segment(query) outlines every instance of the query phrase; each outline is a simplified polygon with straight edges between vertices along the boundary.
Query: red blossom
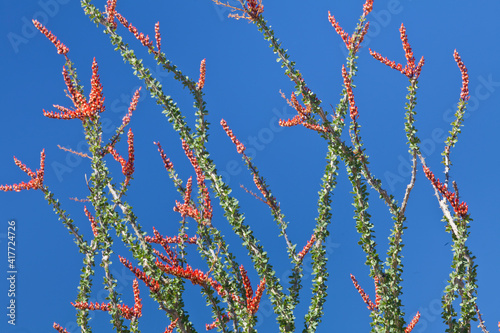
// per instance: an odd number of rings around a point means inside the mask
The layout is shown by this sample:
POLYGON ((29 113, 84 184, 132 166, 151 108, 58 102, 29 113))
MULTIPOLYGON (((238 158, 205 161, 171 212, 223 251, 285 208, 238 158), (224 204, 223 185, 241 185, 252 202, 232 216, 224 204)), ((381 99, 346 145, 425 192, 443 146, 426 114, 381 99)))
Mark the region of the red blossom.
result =
POLYGON ((196 235, 190 238, 186 235, 183 235, 183 237, 174 236, 174 237, 161 236, 158 231, 154 228, 153 227, 153 232, 155 236, 156 237, 146 236, 145 239, 146 241, 152 243, 162 244, 167 244, 171 243, 176 244, 184 243, 189 244, 195 244, 197 240, 198 239, 196 235))
POLYGON ((299 254, 298 255, 299 260, 302 260, 304 256, 308 253, 311 248, 316 240, 316 238, 314 234, 313 233, 310 239, 299 254))
POLYGON ((237 151, 239 154, 243 154, 246 148, 236 137, 233 133, 232 131, 227 124, 227 122, 223 119, 221 119, 220 123, 223 128, 233 143, 234 144, 236 145, 237 151))
POLYGON ((141 87, 139 87, 134 94, 132 100, 128 109, 128 113, 123 117, 122 122, 122 127, 125 127, 130 122, 133 111, 135 111, 139 100, 141 87))
POLYGON ((69 119, 79 119, 83 121, 84 119, 96 117, 99 113, 104 111, 104 99, 102 91, 103 88, 98 73, 98 67, 94 57, 92 67, 91 90, 88 102, 73 85, 66 69, 63 66, 63 76, 68 89, 69 96, 73 102, 75 109, 73 110, 57 105, 53 105, 62 113, 55 113, 51 111, 50 112, 43 110, 44 116, 51 118, 68 120, 69 119))
POLYGON ((426 176, 431 182, 434 187, 446 198, 453 208, 455 213, 464 219, 466 217, 468 210, 468 205, 464 202, 460 203, 458 198, 454 192, 448 191, 447 186, 439 181, 439 179, 436 179, 434 175, 427 166, 423 166, 423 169, 426 176))
POLYGON ((117 0, 107 0, 106 11, 108 17, 107 18, 108 24, 109 22, 112 26, 114 30, 115 28, 116 30, 117 24, 114 20, 116 12, 116 4, 117 0))
POLYGON ((253 315, 258 311, 260 301, 264 291, 265 287, 265 278, 261 280, 254 297, 253 295, 253 290, 250 283, 247 273, 242 264, 240 267, 240 271, 245 289, 246 296, 247 308, 248 312, 253 315))
POLYGON ((401 24, 400 31, 400 38, 402 42, 405 55, 407 62, 405 68, 400 64, 383 57, 378 53, 371 50, 369 50, 371 55, 376 59, 390 67, 397 70, 406 76, 410 79, 418 79, 421 72, 422 67, 425 61, 423 56, 417 65, 415 65, 415 59, 410 45, 406 33, 406 29, 403 24, 401 24))
POLYGON ((57 330, 60 333, 67 333, 69 332, 58 324, 54 322, 53 324, 53 328, 57 330))
POLYGON ((172 333, 174 328, 176 327, 178 322, 179 318, 176 318, 166 329, 164 332, 165 333, 172 333))
POLYGON ((145 37, 143 33, 139 33, 136 27, 135 27, 125 19, 122 15, 117 12, 115 14, 116 17, 122 25, 130 31, 143 45, 147 47, 154 52, 153 47, 153 43, 147 34, 145 37))
POLYGON ((44 173, 45 163, 45 153, 43 149, 40 155, 40 168, 34 172, 14 156, 14 160, 16 165, 23 171, 27 173, 31 178, 31 179, 28 183, 22 182, 18 184, 8 185, 0 185, 0 191, 14 191, 18 192, 22 190, 39 189, 43 188, 44 173))
POLYGON ((58 40, 56 36, 51 33, 48 29, 38 21, 36 20, 32 20, 33 23, 38 30, 42 33, 56 46, 58 55, 59 54, 63 54, 64 55, 69 52, 69 48, 64 45, 63 43, 58 40))
MULTIPOLYGON (((206 330, 208 331, 213 329, 219 326, 220 325, 220 321, 218 317, 212 324, 206 324, 206 330)), ((230 320, 231 316, 230 314, 222 314, 222 321, 226 322, 230 320)))
POLYGON ((356 105, 355 104, 354 96, 352 88, 352 84, 351 80, 348 75, 344 65, 342 65, 342 75, 344 80, 344 84, 346 88, 349 103, 350 107, 350 116, 353 121, 355 121, 358 117, 358 109, 356 105))
POLYGON ((122 173, 126 176, 125 185, 129 183, 131 177, 135 169, 134 168, 135 155, 134 152, 134 137, 133 133, 131 129, 129 129, 128 134, 128 161, 125 161, 124 158, 117 153, 113 146, 108 146, 108 152, 112 155, 115 160, 121 164, 122 168, 122 173))
POLYGON ((160 27, 159 20, 155 25, 155 37, 157 49, 158 52, 161 52, 161 40, 160 27))
POLYGON ((461 72, 462 76, 462 85, 460 99, 465 102, 469 99, 469 77, 467 69, 462 61, 460 56, 456 50, 454 50, 454 58, 461 72))
POLYGON ((151 290, 152 291, 156 293, 160 290, 160 287, 159 282, 148 276, 142 271, 138 268, 134 267, 133 266, 130 261, 120 256, 119 255, 119 259, 122 264, 128 268, 131 272, 135 274, 135 276, 144 282, 151 290))
POLYGON ((354 275, 350 274, 351 279, 354 285, 358 292, 361 296, 363 300, 367 305, 368 309, 372 311, 376 309, 377 309, 377 305, 372 302, 369 297, 365 292, 360 286, 357 281, 354 275))
MULTIPOLYGON (((342 39, 348 50, 356 53, 359 49, 360 44, 362 43, 367 32, 369 27, 369 22, 366 22, 361 31, 359 36, 355 35, 351 36, 340 26, 338 22, 332 14, 328 11, 328 18, 335 30, 339 35, 342 39)), ((363 7, 363 18, 372 10, 373 4, 373 0, 367 0, 363 7)))
POLYGON ((363 6, 363 16, 365 16, 365 17, 372 11, 373 5, 373 0, 366 0, 365 4, 363 6))
POLYGON ((405 329, 404 333, 410 333, 418 322, 421 315, 418 311, 416 315, 415 315, 410 323, 406 329, 405 329))
POLYGON ((140 293, 139 289, 138 280, 136 279, 135 278, 133 283, 134 297, 134 309, 133 309, 135 317, 141 317, 142 315, 142 301, 140 297, 140 293))
POLYGON ((203 221, 198 221, 205 224, 210 223, 213 216, 213 210, 210 197, 209 192, 205 183, 205 175, 200 167, 197 159, 189 148, 188 144, 182 139, 182 146, 185 153, 192 165, 195 170, 195 172, 197 179, 197 184, 199 188, 202 192, 204 202, 203 203, 203 215, 202 217, 203 221))
POLYGON ((204 86, 205 82, 206 68, 206 59, 204 59, 201 61, 200 68, 200 74, 199 79, 197 84, 197 88, 198 90, 202 90, 204 86))
POLYGON ((96 223, 95 219, 88 210, 86 206, 84 206, 84 211, 89 220, 90 221, 92 230, 95 237, 99 236, 98 235, 97 227, 97 223, 96 223))
POLYGON ((165 169, 167 170, 171 170, 173 167, 173 163, 167 157, 160 143, 158 142, 153 142, 158 146, 158 150, 160 153, 160 155, 164 163, 165 169))

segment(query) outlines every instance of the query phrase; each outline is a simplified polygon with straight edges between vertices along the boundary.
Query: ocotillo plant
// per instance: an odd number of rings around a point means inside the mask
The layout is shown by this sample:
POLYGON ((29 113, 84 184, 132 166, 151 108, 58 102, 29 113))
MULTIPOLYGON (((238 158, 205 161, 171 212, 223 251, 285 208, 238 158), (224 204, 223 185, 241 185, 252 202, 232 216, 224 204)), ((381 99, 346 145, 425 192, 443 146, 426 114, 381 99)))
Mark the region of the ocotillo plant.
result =
MULTIPOLYGON (((417 62, 410 44, 411 36, 402 23, 399 32, 406 63, 400 64, 383 56, 384 50, 369 50, 372 58, 403 74, 409 80, 404 127, 411 161, 411 178, 401 199, 396 199, 372 171, 358 120, 363 116, 363 108, 358 108, 355 82, 358 54, 370 26, 367 18, 373 7, 373 0, 364 2, 359 21, 352 33, 346 32, 332 13, 328 13, 328 21, 344 43, 347 57, 340 71, 343 82, 340 101, 330 110, 311 88, 265 18, 264 3, 260 0, 238 0, 234 4, 213 0, 215 4, 231 9, 230 17, 253 24, 277 56, 284 73, 295 86, 295 91, 281 94, 296 114, 293 118, 279 120, 282 127, 302 126, 325 141, 327 149, 323 174, 317 200, 317 217, 306 238, 294 241, 287 231, 289 224, 277 198, 242 141, 224 118, 217 120, 233 144, 253 179, 256 189, 245 189, 268 207, 284 241, 291 273, 287 282, 279 280, 273 261, 256 237, 228 183, 224 181, 209 153, 209 106, 205 99, 204 88, 210 61, 201 60, 198 80, 189 79, 163 52, 159 21, 154 26, 154 39, 140 32, 112 0, 101 9, 90 0, 80 0, 85 14, 109 36, 110 41, 161 108, 179 136, 179 143, 193 169, 194 177, 183 179, 160 142, 156 142, 159 158, 179 194, 173 210, 179 214, 180 224, 178 234, 162 235, 158 229, 143 230, 140 216, 135 215, 126 195, 134 186, 135 157, 134 136, 131 127, 127 131, 128 150, 125 157, 117 147, 139 105, 141 88, 135 92, 126 115, 111 137, 103 136, 101 113, 105 112, 105 102, 97 60, 93 61, 89 94, 87 98, 70 55, 70 49, 42 24, 34 19, 34 26, 55 45, 58 54, 64 56, 63 78, 72 107, 54 105, 55 111, 43 111, 44 116, 58 120, 81 120, 89 151, 70 151, 89 160, 92 172, 87 181, 88 193, 83 209, 91 226, 92 235, 84 235, 44 181, 45 151, 41 152, 40 168, 34 171, 14 157, 16 165, 30 177, 30 181, 0 186, 3 191, 39 190, 74 238, 80 252, 84 255, 77 297, 71 304, 77 311, 77 322, 82 332, 92 332, 91 311, 107 311, 116 332, 139 332, 143 306, 139 288, 141 283, 149 288, 151 297, 168 317, 164 332, 193 332, 216 329, 223 332, 257 332, 259 303, 265 297, 270 300, 280 332, 320 332, 329 278, 325 241, 332 230, 332 197, 335 191, 340 168, 344 165, 352 190, 355 226, 359 236, 359 244, 366 256, 365 264, 374 283, 375 295, 371 299, 352 274, 352 283, 370 311, 372 332, 411 332, 418 324, 420 313, 406 314, 402 300, 404 230, 408 227, 406 211, 419 169, 433 189, 451 238, 453 255, 450 265, 450 274, 442 300, 442 318, 449 332, 470 332, 476 321, 482 331, 487 332, 477 301, 478 291, 475 258, 467 243, 471 215, 456 182, 450 180, 451 152, 457 142, 469 98, 469 75, 457 50, 452 54, 463 79, 455 115, 443 150, 444 177, 440 180, 428 166, 422 153, 416 127, 418 80, 425 71, 423 55, 417 62), (131 34, 145 48, 157 64, 175 77, 191 95, 196 111, 194 124, 189 123, 186 111, 182 110, 144 63, 124 41, 131 34), (393 221, 385 255, 375 241, 374 223, 368 209, 370 190, 375 191, 387 209, 393 221), (191 321, 184 294, 189 283, 195 285, 211 310, 213 321, 201 325, 191 321), (133 285, 134 304, 123 305, 111 267, 114 257, 137 277, 133 285), (219 225, 221 220, 227 222, 246 250, 253 267, 243 266, 233 252, 219 225), (302 322, 297 321, 297 307, 305 298, 303 294, 304 265, 311 263, 313 272, 312 293, 302 322), (94 278, 97 261, 102 268, 108 303, 91 302, 92 290, 98 282, 94 278), (209 269, 196 268, 191 249, 195 249, 209 269), (123 174, 113 176, 107 166, 118 162, 123 174), (259 280, 250 279, 249 270, 255 271, 259 280), (224 216, 216 214, 214 205, 220 206, 224 216)), ((62 325, 54 323, 56 331, 67 332, 62 325)))

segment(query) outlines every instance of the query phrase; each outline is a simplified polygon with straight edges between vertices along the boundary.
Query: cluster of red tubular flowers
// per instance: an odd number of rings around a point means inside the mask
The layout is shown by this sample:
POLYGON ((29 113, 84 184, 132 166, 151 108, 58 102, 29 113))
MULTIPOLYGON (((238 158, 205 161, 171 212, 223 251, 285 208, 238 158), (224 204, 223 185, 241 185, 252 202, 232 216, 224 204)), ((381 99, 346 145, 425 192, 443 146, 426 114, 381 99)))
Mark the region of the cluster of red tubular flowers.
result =
POLYGON ((39 189, 43 188, 44 173, 45 163, 45 153, 43 149, 40 155, 40 168, 34 172, 14 156, 14 160, 16 165, 23 171, 29 175, 31 179, 28 183, 22 182, 18 184, 8 185, 0 185, 0 191, 14 191, 18 192, 22 190, 39 189))
POLYGON ((288 104, 296 110, 299 113, 291 119, 285 120, 279 119, 279 125, 283 127, 290 127, 298 125, 302 125, 307 128, 315 131, 323 133, 329 131, 326 127, 316 124, 312 124, 307 122, 308 116, 311 112, 311 105, 309 104, 305 107, 300 104, 297 99, 293 92, 289 101, 282 93, 282 97, 286 99, 288 104))
POLYGON ((313 245, 316 240, 316 238, 314 234, 313 233, 310 239, 306 244, 300 253, 299 252, 298 257, 301 261, 304 257, 309 251, 313 245))
POLYGON ((156 293, 160 290, 160 287, 159 282, 148 276, 138 268, 134 267, 133 266, 130 261, 120 256, 119 257, 120 262, 130 270, 134 275, 145 283, 150 289, 152 291, 156 293))
MULTIPOLYGON (((206 324, 206 330, 208 331, 213 329, 219 326, 221 321, 220 321, 218 317, 212 324, 206 324)), ((222 314, 222 321, 227 322, 230 320, 231 316, 231 314, 222 314)))
POLYGON ((130 178, 134 171, 134 163, 135 159, 134 150, 134 143, 133 141, 134 137, 131 129, 129 129, 128 134, 128 161, 125 161, 124 158, 119 155, 116 151, 112 145, 108 146, 108 152, 112 155, 115 160, 121 164, 122 168, 122 172, 126 177, 126 184, 128 184, 130 178))
MULTIPOLYGON (((368 31, 369 26, 369 22, 366 22, 359 36, 355 35, 351 36, 340 26, 338 22, 332 14, 328 11, 328 18, 335 30, 339 35, 342 39, 348 50, 353 51, 355 54, 359 50, 359 46, 363 41, 365 36, 368 31)), ((363 7, 364 11, 363 10, 364 16, 367 16, 373 5, 373 0, 371 6, 366 4, 370 1, 367 1, 363 7)))
POLYGON ((348 75, 344 65, 342 65, 342 74, 348 97, 349 104, 350 108, 350 116, 353 121, 355 121, 358 117, 358 109, 356 105, 355 104, 354 96, 352 88, 351 80, 348 75))
POLYGON ((240 267, 240 271, 245 289, 246 295, 246 299, 247 311, 253 316, 258 310, 261 298, 263 294, 265 287, 265 278, 262 279, 260 283, 254 297, 253 294, 253 290, 250 283, 247 273, 242 264, 240 267))
POLYGON ((104 111, 104 99, 102 91, 103 88, 98 73, 98 66, 94 57, 92 67, 91 90, 88 102, 74 86, 66 69, 63 66, 63 74, 65 82, 67 86, 70 97, 74 104, 75 110, 71 110, 67 108, 57 105, 53 105, 62 113, 55 113, 51 111, 50 112, 43 110, 44 116, 51 118, 68 120, 69 119, 78 119, 83 120, 87 118, 94 118, 99 113, 104 111))
POLYGON ((197 88, 198 90, 202 90, 204 86, 205 82, 206 68, 206 59, 203 59, 200 64, 200 74, 199 79, 197 83, 197 88))
MULTIPOLYGON (((96 302, 95 303, 89 302, 90 303, 84 302, 78 302, 74 303, 70 302, 75 308, 80 309, 94 310, 109 311, 113 308, 111 304, 105 303, 100 304, 96 302)), ((133 308, 125 305, 119 304, 115 307, 120 310, 121 316, 126 319, 139 318, 142 314, 142 305, 138 305, 139 312, 136 312, 136 304, 133 308)), ((140 297, 139 300, 140 302, 140 297)))
POLYGON ((53 323, 53 328, 57 330, 60 333, 67 333, 69 332, 58 324, 57 323, 53 323))
POLYGON ((196 235, 192 237, 189 237, 186 235, 183 237, 174 236, 174 237, 161 236, 159 232, 154 228, 153 227, 153 232, 155 237, 147 236, 145 238, 146 241, 151 243, 162 244, 160 245, 172 243, 173 244, 179 244, 183 243, 190 244, 196 244, 197 239, 198 239, 196 235))
POLYGON ((264 7, 262 4, 262 0, 247 0, 246 7, 247 11, 249 12, 249 16, 254 20, 257 19, 260 14, 263 13, 264 9, 264 7))
POLYGON ((367 0, 363 6, 363 16, 365 16, 365 17, 372 11, 373 7, 373 0, 367 0))
POLYGON ((376 276, 374 277, 375 291, 376 297, 375 302, 377 309, 379 305, 382 298, 378 291, 379 289, 379 280, 378 276, 376 276))
POLYGON ((160 143, 158 142, 153 142, 158 146, 158 150, 160 153, 160 155, 164 163, 164 166, 167 171, 171 170, 173 168, 173 164, 170 160, 166 155, 160 143))
POLYGON ((410 333, 418 322, 421 315, 418 311, 416 315, 415 315, 410 323, 405 330, 404 333, 410 333))
POLYGON ((195 285, 205 286, 210 283, 212 279, 208 277, 209 276, 198 269, 194 269, 187 263, 185 268, 177 265, 168 265, 162 263, 157 259, 155 264, 163 271, 168 274, 178 277, 186 279, 190 281, 195 285))
POLYGON ((58 40, 56 36, 51 33, 48 29, 38 21, 36 20, 32 20, 33 23, 38 30, 43 34, 56 46, 58 55, 59 54, 63 54, 64 55, 69 52, 69 48, 64 45, 63 43, 58 40))
POLYGON ((134 300, 134 306, 133 310, 136 317, 138 317, 142 316, 142 299, 140 298, 140 294, 138 280, 136 279, 135 278, 133 282, 134 300))
POLYGON ((211 221, 213 214, 213 210, 209 193, 208 189, 205 183, 205 176, 199 165, 199 164, 196 158, 185 141, 182 139, 182 146, 185 153, 192 165, 195 170, 195 172, 197 179, 197 183, 198 187, 202 190, 204 203, 203 204, 203 215, 204 223, 209 223, 206 221, 211 221))
POLYGON ((107 15, 107 19, 108 23, 110 23, 115 30, 117 26, 117 24, 114 20, 116 12, 116 5, 117 1, 115 0, 107 0, 106 11, 107 15))
POLYGON ((220 123, 223 128, 233 143, 234 144, 236 145, 237 151, 239 154, 243 154, 246 148, 236 137, 233 133, 232 131, 227 124, 227 122, 223 119, 221 119, 220 123))
POLYGON ((166 329, 164 332, 165 333, 172 333, 174 328, 176 327, 178 322, 179 318, 176 319, 172 322, 171 323, 166 329))
POLYGON ((115 14, 116 17, 122 25, 130 31, 143 45, 144 46, 149 48, 149 49, 153 50, 153 43, 150 39, 148 35, 145 36, 143 33, 139 33, 136 27, 135 27, 125 19, 122 15, 117 12, 115 14))
POLYGON ((161 52, 161 38, 160 29, 160 25, 159 20, 155 25, 155 37, 157 49, 158 52, 161 52))
POLYGON ((403 48, 405 51, 405 55, 407 62, 406 66, 403 68, 402 64, 397 64, 393 61, 391 61, 386 58, 382 57, 379 53, 375 52, 370 49, 370 54, 376 59, 390 67, 397 70, 406 76, 410 79, 418 79, 423 65, 425 61, 423 56, 417 65, 415 65, 415 59, 413 55, 413 52, 407 38, 406 31, 404 24, 401 24, 400 31, 400 37, 403 44, 403 48))
POLYGON ((462 61, 460 56, 456 50, 454 50, 454 58, 461 72, 462 76, 462 84, 461 93, 460 97, 462 101, 467 101, 469 98, 469 78, 467 69, 462 61))
POLYGON ((128 113, 123 117, 122 122, 122 126, 124 127, 129 124, 133 111, 135 111, 139 100, 141 87, 139 87, 134 94, 132 100, 128 109, 128 113))
POLYGON ((191 203, 192 181, 192 177, 190 177, 186 185, 184 200, 184 203, 181 203, 176 200, 176 206, 172 209, 175 211, 180 213, 183 218, 187 216, 191 217, 195 219, 199 219, 200 217, 200 213, 191 203))
POLYGON ((97 224, 94 217, 91 214, 88 210, 86 206, 84 206, 84 211, 89 220, 90 221, 92 230, 95 237, 99 236, 98 235, 97 228, 97 224))
POLYGON ((437 188, 440 193, 447 199, 453 208, 455 213, 463 218, 467 215, 468 209, 468 205, 464 202, 460 203, 458 198, 454 192, 448 191, 447 186, 439 181, 439 179, 436 179, 434 175, 427 166, 423 166, 423 169, 426 176, 431 182, 435 188, 437 188))
POLYGON ((377 309, 377 305, 371 301, 369 297, 361 287, 358 283, 354 275, 350 274, 351 279, 354 285, 358 292, 361 296, 363 300, 367 305, 368 309, 372 311, 376 309, 377 309))

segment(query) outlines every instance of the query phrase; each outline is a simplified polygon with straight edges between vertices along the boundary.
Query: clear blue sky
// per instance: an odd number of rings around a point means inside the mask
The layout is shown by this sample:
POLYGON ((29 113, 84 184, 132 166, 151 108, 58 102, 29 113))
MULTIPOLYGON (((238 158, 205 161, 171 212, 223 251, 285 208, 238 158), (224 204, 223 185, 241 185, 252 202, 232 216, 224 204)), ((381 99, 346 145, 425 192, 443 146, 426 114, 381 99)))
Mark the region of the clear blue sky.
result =
MULTIPOLYGON (((495 171, 500 163, 497 140, 500 101, 499 30, 500 3, 496 1, 467 2, 447 1, 376 0, 370 17, 371 27, 359 55, 355 94, 360 116, 359 120, 373 172, 400 201, 409 177, 403 122, 407 78, 374 60, 368 53, 368 47, 398 62, 405 61, 398 30, 403 21, 417 60, 424 54, 426 62, 419 80, 417 126, 429 167, 442 178, 441 152, 444 147, 441 138, 447 131, 461 91, 460 73, 452 57, 456 47, 469 70, 471 99, 464 128, 453 154, 452 178, 458 182, 462 198, 467 202, 473 219, 469 247, 477 257, 480 307, 491 333, 500 319, 498 310, 500 253, 498 207, 500 182, 495 171)), ((288 97, 294 88, 275 61, 276 57, 253 25, 227 18, 228 11, 207 0, 163 1, 146 0, 132 3, 118 1, 117 10, 145 34, 154 35, 154 23, 161 21, 162 49, 185 74, 197 79, 201 59, 207 58, 206 98, 211 126, 209 146, 213 157, 246 212, 247 221, 272 257, 279 277, 288 277, 284 242, 266 207, 239 188, 240 183, 254 190, 253 183, 229 139, 217 123, 224 117, 239 139, 255 150, 255 161, 280 203, 290 225, 289 236, 300 248, 311 236, 326 145, 315 133, 302 128, 278 129, 276 119, 293 117, 294 112, 279 95, 280 88, 288 97)), ((54 110, 53 103, 70 107, 61 73, 65 58, 56 54, 54 46, 29 23, 33 17, 41 21, 70 48, 69 56, 77 67, 81 83, 88 89, 93 56, 99 64, 107 111, 102 115, 110 128, 119 125, 135 89, 141 84, 101 32, 83 13, 78 1, 45 0, 24 2, 3 0, 0 5, 1 57, 3 63, 0 160, 0 185, 30 180, 12 161, 13 154, 33 169, 39 168, 39 153, 44 147, 47 155, 45 181, 87 237, 91 231, 81 203, 72 202, 69 197, 86 198, 85 174, 90 175, 89 162, 58 149, 57 145, 83 151, 83 131, 79 120, 66 121, 44 118, 41 109, 54 110)), ((20 193, 0 193, 0 331, 16 333, 51 332, 54 320, 75 333, 75 310, 70 304, 76 297, 81 257, 69 234, 44 200, 40 191, 24 191, 20 193), (7 324, 7 220, 16 219, 17 309, 16 327, 7 324)), ((361 13, 363 1, 289 1, 264 1, 264 15, 327 110, 338 102, 341 89, 341 67, 345 60, 343 43, 328 21, 326 12, 331 11, 346 31, 351 33, 361 13)), ((440 300, 451 265, 450 234, 446 233, 432 188, 419 167, 418 180, 410 199, 404 253, 404 302, 407 322, 420 310, 422 319, 413 332, 444 332, 440 316, 440 300)), ((144 92, 131 122, 136 141, 136 171, 127 197, 146 232, 156 226, 163 234, 174 233, 180 216, 171 210, 178 195, 165 172, 153 141, 160 141, 185 180, 194 173, 180 147, 178 137, 152 99, 144 92)), ((318 332, 346 331, 363 332, 369 331, 369 312, 348 277, 351 272, 373 298, 373 285, 357 242, 349 185, 342 171, 334 197, 331 236, 328 241, 330 281, 325 317, 318 332)), ((181 86, 147 59, 146 63, 193 123, 192 100, 181 86)), ((140 285, 145 304, 141 327, 143 332, 162 332, 169 322, 147 298, 147 289, 140 285)), ((381 254, 385 248, 391 219, 374 193, 370 202, 381 254)), ((194 306, 191 315, 200 332, 211 318, 197 287, 189 287, 188 304, 194 306)), ((269 300, 263 299, 259 313, 261 333, 277 331, 269 300)), ((126 304, 133 304, 131 278, 114 258, 116 274, 126 304)), ((254 287, 258 279, 237 237, 226 237, 248 271, 254 287)), ((94 313, 95 331, 111 330, 107 313, 94 313)), ((139 56, 148 57, 142 46, 121 27, 121 31, 139 56)), ((229 230, 219 208, 215 210, 214 224, 224 230, 229 230)), ((96 279, 94 300, 103 301, 102 285, 96 279)), ((123 179, 115 161, 107 162, 120 183, 123 179)), ((307 305, 310 291, 307 278, 301 299, 307 305)), ((297 328, 301 328, 305 309, 297 309, 297 328)), ((205 267, 193 252, 192 263, 205 267)), ((119 145, 118 150, 125 154, 126 145, 119 145)), ((103 10, 104 0, 95 2, 103 10)))

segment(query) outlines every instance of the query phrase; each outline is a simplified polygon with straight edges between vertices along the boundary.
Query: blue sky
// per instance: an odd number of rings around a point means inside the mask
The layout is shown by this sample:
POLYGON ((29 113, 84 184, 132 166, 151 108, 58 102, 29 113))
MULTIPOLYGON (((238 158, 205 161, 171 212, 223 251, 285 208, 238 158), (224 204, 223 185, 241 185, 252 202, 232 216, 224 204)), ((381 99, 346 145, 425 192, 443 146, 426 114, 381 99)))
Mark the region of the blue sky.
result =
MULTIPOLYGON (((400 201, 409 177, 403 122, 407 78, 375 60, 368 54, 368 47, 397 62, 405 61, 398 30, 403 21, 416 58, 424 55, 426 62, 419 80, 417 124, 427 162, 438 178, 442 176, 441 151, 461 89, 460 73, 452 57, 456 48, 469 70, 471 97, 464 127, 453 155, 452 179, 457 180, 462 198, 467 202, 473 219, 469 247, 478 258, 479 306, 491 332, 498 321, 498 268, 500 264, 500 223, 497 212, 499 179, 494 173, 500 162, 497 141, 500 99, 499 32, 500 3, 491 0, 479 2, 447 1, 375 0, 370 30, 359 54, 355 93, 363 137, 373 172, 400 201)), ((239 188, 240 183, 254 190, 252 181, 234 147, 218 123, 223 117, 246 147, 254 149, 255 161, 280 203, 289 223, 289 237, 301 247, 311 237, 326 146, 316 134, 303 128, 277 128, 277 118, 291 118, 295 113, 279 95, 280 88, 288 97, 294 89, 267 44, 252 24, 227 18, 228 11, 207 0, 163 1, 143 0, 140 4, 118 1, 117 10, 145 34, 154 35, 154 24, 160 20, 163 52, 187 75, 198 78, 200 60, 207 58, 206 98, 211 126, 209 149, 220 171, 233 189, 251 226, 271 256, 279 277, 288 277, 284 242, 266 207, 239 188)), ((54 46, 29 23, 33 17, 39 20, 71 49, 68 54, 77 67, 81 83, 89 88, 92 59, 96 57, 108 109, 102 116, 110 130, 119 125, 134 92, 141 84, 101 32, 83 13, 78 1, 60 0, 0 3, 1 57, 4 66, 1 78, 2 128, 0 135, 0 185, 30 180, 12 161, 14 155, 33 169, 39 167, 39 153, 44 147, 47 155, 45 182, 88 237, 90 229, 81 204, 68 199, 86 197, 85 175, 91 172, 88 161, 58 149, 57 145, 83 151, 84 147, 81 122, 47 119, 41 109, 52 110, 53 103, 70 107, 61 73, 65 58, 56 54, 54 46)), ((1 331, 14 333, 49 332, 54 321, 76 333, 73 302, 76 296, 81 256, 68 233, 37 190, 16 193, 0 193, 1 331), (7 324, 7 220, 16 219, 17 308, 16 327, 7 324)), ((345 30, 351 33, 361 13, 363 1, 289 1, 264 1, 264 14, 308 83, 322 101, 326 111, 338 102, 342 84, 341 67, 345 61, 344 44, 327 20, 329 10, 345 30)), ((404 253, 404 302, 407 322, 419 310, 423 316, 413 332, 444 332, 440 316, 440 297, 451 267, 450 235, 445 232, 440 211, 432 189, 419 167, 418 179, 409 204, 404 253)), ((127 197, 146 232, 158 227, 162 234, 175 233, 179 217, 171 208, 180 199, 162 165, 153 141, 160 141, 185 181, 194 172, 182 152, 177 136, 153 100, 144 92, 131 122, 136 141, 136 171, 127 197)), ((333 201, 333 217, 328 244, 330 283, 325 316, 318 332, 343 331, 363 332, 369 330, 369 312, 348 277, 351 272, 373 298, 374 292, 354 226, 350 189, 343 170, 333 201)), ((129 45, 137 51, 192 122, 192 99, 171 76, 160 71, 137 41, 121 28, 129 45)), ((380 251, 384 254, 391 221, 384 207, 372 193, 370 205, 380 251)), ((169 323, 152 302, 145 300, 142 332, 161 332, 169 323)), ((211 322, 209 310, 193 285, 187 299, 199 331, 204 331, 204 323, 211 322)), ((268 299, 263 299, 259 313, 259 331, 274 333, 277 329, 268 299)), ((132 280, 115 258, 118 284, 126 304, 132 304, 132 280)), ((248 270, 254 287, 258 280, 238 238, 228 234, 227 241, 248 270)), ((110 329, 107 314, 97 313, 93 315, 96 331, 110 329)), ((215 210, 214 225, 230 232, 219 208, 215 210)), ((307 267, 302 300, 307 305, 310 293, 307 267)), ((117 181, 123 180, 116 162, 109 160, 110 169, 116 171, 117 181)), ((95 299, 102 301, 102 286, 95 280, 95 299)), ((296 314, 299 329, 305 310, 299 307, 296 314)), ((206 268, 193 251, 192 262, 206 268)), ((105 1, 94 2, 103 10, 105 1)), ((142 294, 146 300, 147 290, 141 285, 142 294)), ((127 147, 121 144, 118 148, 123 154, 127 147)))

